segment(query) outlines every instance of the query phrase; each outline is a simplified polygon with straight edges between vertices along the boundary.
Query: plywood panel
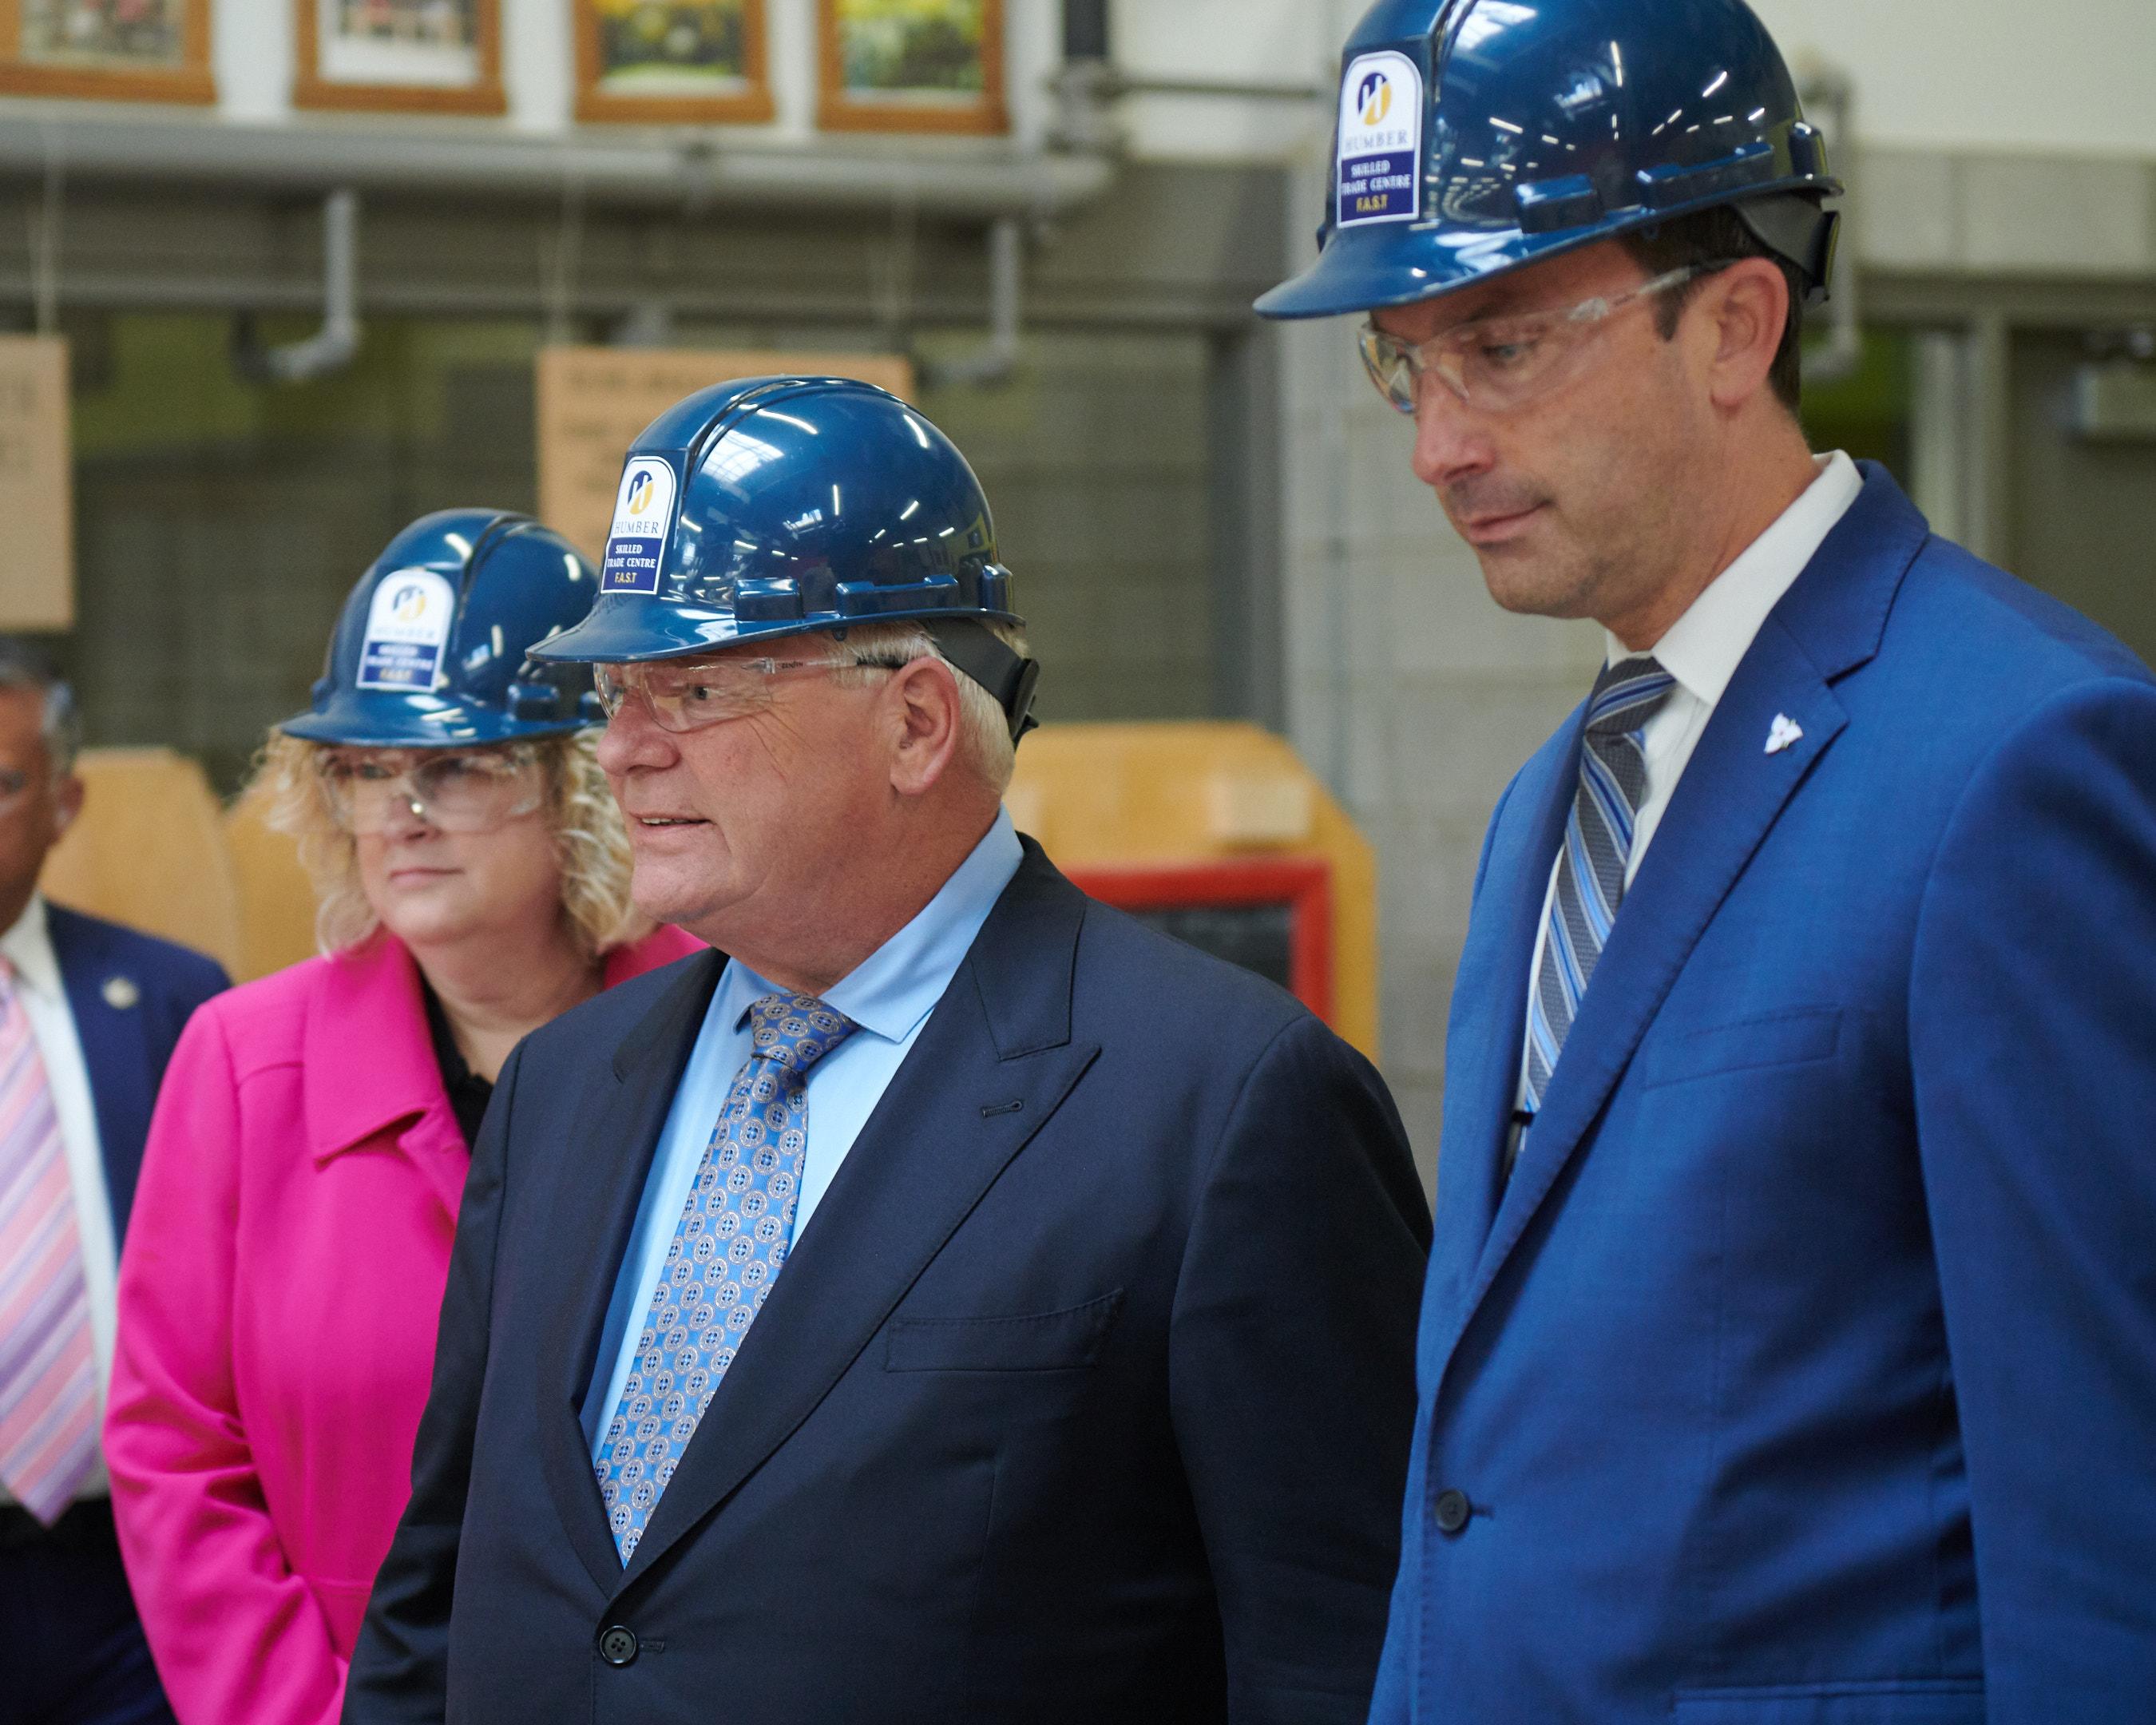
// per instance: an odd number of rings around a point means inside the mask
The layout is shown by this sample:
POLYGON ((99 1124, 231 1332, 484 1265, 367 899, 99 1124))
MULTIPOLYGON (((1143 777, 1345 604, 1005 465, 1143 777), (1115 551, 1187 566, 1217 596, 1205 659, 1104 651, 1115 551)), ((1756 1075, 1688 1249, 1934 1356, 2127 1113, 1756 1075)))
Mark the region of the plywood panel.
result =
POLYGON ((8 522, 8 554, 0 562, 0 629, 24 631, 61 631, 73 625, 74 612, 74 545, 67 343, 58 337, 0 336, 0 520, 8 522))
POLYGON ((914 387, 911 367, 904 357, 860 354, 557 347, 543 350, 538 357, 536 398, 540 516, 597 561, 603 556, 624 460, 633 440, 665 409, 698 390, 737 378, 788 373, 860 378, 910 398, 914 387))
POLYGON ((87 790, 83 812, 47 860, 41 884, 47 895, 61 903, 193 947, 236 971, 240 947, 238 892, 223 833, 218 803, 199 764, 167 748, 145 747, 85 750, 77 765, 87 790))

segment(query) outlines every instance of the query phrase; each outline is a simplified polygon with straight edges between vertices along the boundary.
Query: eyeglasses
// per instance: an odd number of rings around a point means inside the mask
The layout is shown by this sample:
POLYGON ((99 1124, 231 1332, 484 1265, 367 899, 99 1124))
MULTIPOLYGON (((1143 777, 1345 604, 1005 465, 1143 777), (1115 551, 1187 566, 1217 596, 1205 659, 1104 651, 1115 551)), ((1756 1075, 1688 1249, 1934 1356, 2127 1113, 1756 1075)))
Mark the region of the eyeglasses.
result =
POLYGON ((30 774, 17 768, 0 768, 0 818, 10 814, 23 803, 32 783, 30 774))
POLYGON ((535 756, 526 747, 506 750, 445 751, 369 750, 331 752, 321 757, 317 769, 331 812, 341 828, 355 834, 388 832, 418 819, 445 833, 485 833, 539 808, 543 788, 535 756))
POLYGON ((1507 413, 1553 390, 1578 373, 1592 349, 1593 337, 1618 314, 1660 296, 1723 265, 1707 263, 1672 270, 1622 295, 1590 298, 1563 311, 1475 319, 1420 342, 1412 342, 1368 325, 1358 335, 1366 370, 1380 393, 1402 413, 1414 414, 1423 376, 1436 375, 1461 402, 1486 412, 1507 413))
POLYGON ((685 733, 759 711, 770 704, 772 684, 779 677, 803 671, 826 671, 853 669, 885 670, 899 668, 893 664, 841 656, 803 659, 744 658, 596 665, 595 685, 601 706, 609 719, 617 715, 632 694, 640 694, 657 725, 671 733, 685 733))

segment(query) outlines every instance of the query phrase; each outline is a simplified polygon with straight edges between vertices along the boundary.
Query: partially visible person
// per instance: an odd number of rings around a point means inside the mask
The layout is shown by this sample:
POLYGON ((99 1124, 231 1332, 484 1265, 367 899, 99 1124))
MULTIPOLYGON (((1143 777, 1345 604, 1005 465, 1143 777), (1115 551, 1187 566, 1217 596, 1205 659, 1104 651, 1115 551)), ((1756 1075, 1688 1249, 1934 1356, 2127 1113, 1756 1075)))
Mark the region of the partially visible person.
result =
POLYGON ((0 1721, 8 1725, 141 1725, 172 1719, 126 1587, 98 1438, 100 1394, 112 1358, 116 1246, 126 1227, 156 1089, 190 1013, 228 983, 214 961, 187 948, 46 902, 37 886, 46 856, 81 809, 85 788, 74 770, 80 727, 71 689, 35 649, 0 637, 0 1721))
POLYGON ((300 1725, 336 1718, 363 1604, 408 1494, 411 1444, 431 1376, 436 1322, 472 1142, 503 1060, 522 1035, 612 984, 701 948, 638 916, 629 901, 627 839, 593 752, 589 673, 528 661, 531 646, 581 620, 598 587, 593 572, 563 539, 524 516, 463 510, 424 516, 394 538, 346 601, 311 710, 277 727, 258 773, 316 885, 321 956, 229 993, 183 1037, 157 1106, 119 1295, 120 1338, 106 1434, 121 1539, 157 1663, 183 1725, 300 1725))

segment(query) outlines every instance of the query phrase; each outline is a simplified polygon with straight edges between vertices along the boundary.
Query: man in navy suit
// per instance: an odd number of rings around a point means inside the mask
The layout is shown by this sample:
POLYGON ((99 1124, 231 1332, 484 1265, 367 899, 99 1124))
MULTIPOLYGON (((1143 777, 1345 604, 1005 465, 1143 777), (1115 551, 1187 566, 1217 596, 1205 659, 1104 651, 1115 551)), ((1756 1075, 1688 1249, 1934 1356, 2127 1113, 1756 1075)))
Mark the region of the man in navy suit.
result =
POLYGON ((872 1725, 1351 1725, 1363 1717, 1382 1639, 1412 1414, 1413 1340, 1427 1217, 1395 1111, 1369 1065, 1286 993, 1085 899, 999 809, 1034 684, 978 483, 936 429, 882 391, 831 379, 763 379, 704 392, 654 423, 632 452, 592 617, 538 651, 595 661, 609 722, 599 753, 630 822, 637 902, 722 949, 615 988, 527 1040, 506 1065, 473 1157, 407 1510, 350 1667, 346 1720, 872 1725))
POLYGON ((181 1029, 195 1006, 228 984, 216 963, 192 951, 45 902, 36 886, 46 855, 80 809, 85 789, 72 768, 80 735, 70 690, 31 648, 0 638, 0 1645, 6 1648, 0 1725, 127 1725, 172 1720, 128 1592, 95 1439, 112 1351, 116 1265, 157 1088, 181 1029))
POLYGON ((1512 782, 1488 830, 1451 1012, 1436 1229, 1424 1307, 1404 1549, 1373 1720, 1491 1725, 2126 1725, 2156 1716, 2156 679, 2103 630, 1938 537, 1881 469, 1811 454, 1796 417, 1799 311, 1827 280, 1835 187, 1773 43, 1739 0, 1548 0, 1534 8, 1387 0, 1348 45, 1336 215, 1318 266, 1261 305, 1284 316, 1373 308, 1363 351, 1378 386, 1415 419, 1414 461, 1507 609, 1601 623, 1609 661, 1590 697, 1512 782))

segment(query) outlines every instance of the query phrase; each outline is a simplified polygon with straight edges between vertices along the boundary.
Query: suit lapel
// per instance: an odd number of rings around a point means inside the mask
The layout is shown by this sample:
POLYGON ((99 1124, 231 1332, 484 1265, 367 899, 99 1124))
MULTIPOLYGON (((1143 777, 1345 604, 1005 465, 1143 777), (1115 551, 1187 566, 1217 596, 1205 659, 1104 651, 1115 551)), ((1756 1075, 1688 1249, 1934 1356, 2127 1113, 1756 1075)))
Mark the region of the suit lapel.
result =
POLYGON ((618 1585, 629 1586, 726 1498, 810 1415, 998 1176, 1052 1114, 1098 1053, 1097 1046, 1072 1040, 1071 985, 1086 901, 1028 841, 1026 858, 834 1179, 716 1392, 618 1585))
POLYGON ((610 1594, 620 1584, 622 1568, 594 1475, 580 1414, 596 1363, 601 1335, 660 1137, 726 957, 716 951, 696 957, 621 1044, 606 1080, 589 1091, 570 1123, 567 1142, 575 1174, 562 1183, 547 1236, 562 1264, 573 1267, 538 1328, 540 1403, 537 1429, 542 1471, 572 1545, 601 1591, 610 1594))
POLYGON ((1522 769, 1492 828, 1481 891, 1456 976, 1446 1050, 1443 1134, 1432 1261, 1460 1281, 1478 1260, 1496 1219, 1502 1189, 1502 1154, 1519 1085, 1530 966, 1550 874, 1573 796, 1584 704, 1522 769))
MULTIPOLYGON (((1653 1018, 1707 925, 1782 813, 1849 721, 1830 684, 1876 655, 1896 592, 1929 530, 1883 470, 1865 463, 1866 489, 1759 632, 1710 719, 1622 908, 1496 1215, 1471 1285, 1436 1352, 1441 1365, 1573 1158, 1579 1153, 1653 1018), (1802 737, 1769 755, 1766 746, 1779 717, 1795 722, 1802 737)), ((1486 999, 1504 1002, 1498 1024, 1518 1055, 1532 923, 1506 952, 1520 977, 1499 979, 1486 999)), ((1527 877, 1514 890, 1539 909, 1557 840, 1545 812, 1532 838, 1539 849, 1512 860, 1527 877)), ((1577 718, 1564 758, 1576 772, 1577 718)), ((1470 1140, 1470 1167, 1481 1147, 1470 1140)))
POLYGON ((151 1061, 140 978, 121 975, 95 922, 48 904, 48 934, 59 966, 86 1071, 107 1183, 116 1245, 123 1239, 138 1178, 151 1107, 151 1061), (106 997, 106 986, 121 980, 132 987, 118 993, 129 1004, 116 1007, 106 997))

